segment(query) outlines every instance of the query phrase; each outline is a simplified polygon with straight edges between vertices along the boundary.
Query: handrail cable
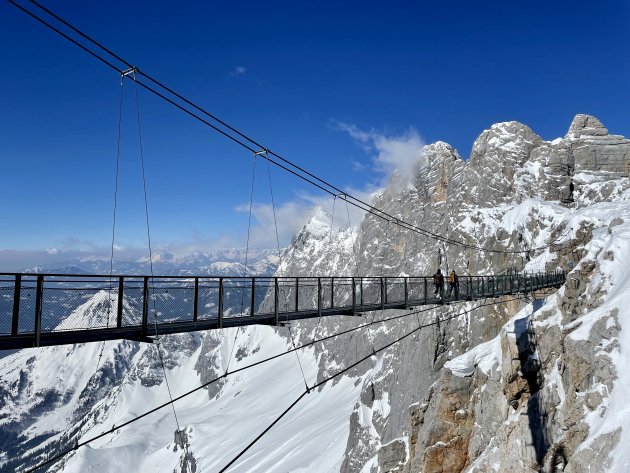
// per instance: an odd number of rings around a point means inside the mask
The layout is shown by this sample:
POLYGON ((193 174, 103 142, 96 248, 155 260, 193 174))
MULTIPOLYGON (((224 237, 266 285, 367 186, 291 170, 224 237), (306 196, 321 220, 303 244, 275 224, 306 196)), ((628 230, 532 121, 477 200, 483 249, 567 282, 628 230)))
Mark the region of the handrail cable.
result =
MULTIPOLYGON (((240 139, 222 129, 150 86, 136 79, 137 84, 215 130, 219 133, 253 153, 259 152, 253 147, 247 144, 244 140, 266 151, 264 158, 273 164, 329 194, 342 196, 352 205, 378 218, 385 220, 392 220, 403 228, 433 239, 472 250, 503 254, 519 254, 546 249, 549 245, 523 250, 501 250, 493 248, 487 248, 440 235, 434 232, 396 218, 384 211, 366 202, 343 191, 336 186, 299 166, 262 145, 192 102, 152 77, 134 67, 138 74, 143 76, 168 93, 192 107, 237 135, 240 139)), ((76 40, 12 0, 6 0, 13 5, 90 54, 97 59, 120 73, 123 72, 109 61, 80 43, 76 40)), ((130 63, 96 41, 34 0, 29 1, 102 50, 127 66, 132 67, 130 63)))
MULTIPOLYGON (((378 353, 387 349, 395 345, 424 328, 434 324, 433 322, 413 329, 402 336, 372 352, 344 368, 314 384, 311 390, 318 388, 341 375, 347 372, 378 353)), ((302 398, 310 392, 308 389, 299 395, 287 409, 286 409, 278 416, 251 442, 226 464, 219 472, 223 473, 231 466, 267 433, 289 412, 297 405, 302 398)), ((453 319, 479 308, 477 307, 467 311, 451 316, 446 319, 442 320, 442 322, 453 319)), ((500 301, 499 303, 506 303, 511 301, 500 301)))
MULTIPOLYGON (((230 373, 225 373, 194 388, 176 397, 171 402, 170 400, 147 411, 123 423, 86 440, 75 444, 72 448, 65 451, 55 456, 27 471, 27 473, 33 472, 44 466, 55 462, 69 453, 83 446, 108 435, 176 402, 229 376, 287 355, 295 351, 359 330, 364 329, 372 324, 368 322, 349 329, 314 340, 303 344, 294 349, 290 349, 286 351, 249 364, 235 369, 230 373)), ((429 308, 417 310, 376 321, 376 323, 384 323, 420 313, 436 310, 437 306, 429 308)), ((482 304, 477 306, 472 310, 491 305, 496 304, 496 302, 482 304)), ((464 304, 470 301, 457 301, 452 304, 464 304)), ((435 321, 426 325, 427 326, 435 325, 435 321)), ((510 300, 519 300, 519 298, 514 298, 510 300)))

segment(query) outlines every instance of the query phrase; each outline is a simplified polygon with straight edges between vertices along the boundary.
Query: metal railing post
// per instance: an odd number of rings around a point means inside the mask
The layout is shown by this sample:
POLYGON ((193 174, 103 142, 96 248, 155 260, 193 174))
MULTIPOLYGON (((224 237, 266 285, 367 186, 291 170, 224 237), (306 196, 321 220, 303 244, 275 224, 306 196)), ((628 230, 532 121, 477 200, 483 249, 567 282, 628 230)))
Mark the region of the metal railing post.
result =
POLYGON ((295 312, 297 313, 299 310, 299 277, 296 277, 295 280, 295 312))
POLYGON ((149 295, 148 284, 148 279, 149 279, 146 275, 143 279, 143 302, 142 317, 141 338, 147 338, 148 318, 149 295))
POLYGON ((363 306, 364 304, 363 286, 363 277, 360 277, 360 305, 363 306))
POLYGON ((384 279, 382 276, 380 279, 380 302, 381 310, 385 309, 384 308, 385 300, 385 294, 384 279))
POLYGON ((198 306, 199 284, 199 278, 195 277, 194 285, 193 312, 193 320, 195 323, 198 319, 198 306))
POLYGON ((321 277, 317 277, 317 311, 318 317, 321 317, 321 312, 322 292, 321 277))
POLYGON ((21 291, 21 275, 17 274, 15 277, 14 295, 12 317, 12 329, 11 333, 14 337, 18 334, 19 316, 20 305, 21 291))
POLYGON ((528 278, 526 274, 524 277, 524 293, 527 294, 528 292, 528 278))
POLYGON ((41 325, 42 310, 43 300, 43 287, 44 279, 43 275, 38 275, 37 278, 36 294, 35 317, 35 325, 34 329, 35 333, 35 342, 34 347, 40 347, 41 325))
POLYGON ((274 284, 275 288, 274 293, 274 324, 277 325, 279 324, 279 282, 277 277, 275 277, 274 280, 274 284))
POLYGON ((124 287, 124 277, 120 275, 119 280, 118 288, 117 309, 117 328, 121 328, 122 324, 123 307, 124 287))
POLYGON ((224 281, 221 276, 219 279, 219 287, 218 292, 219 290, 218 313, 218 328, 223 328, 224 303, 224 281))
POLYGON ((424 279, 423 277, 424 285, 424 305, 427 305, 428 303, 428 282, 426 276, 424 279))
POLYGON ((356 278, 352 277, 352 315, 354 316, 356 312, 356 284, 355 279, 356 278))
POLYGON ((331 277, 331 295, 330 304, 330 308, 333 308, 334 306, 334 277, 331 277))
POLYGON ((251 301, 250 314, 251 316, 255 315, 255 284, 256 278, 252 276, 251 281, 252 285, 251 294, 251 301))
POLYGON ((406 276, 404 279, 404 303, 406 309, 408 305, 408 279, 406 276))

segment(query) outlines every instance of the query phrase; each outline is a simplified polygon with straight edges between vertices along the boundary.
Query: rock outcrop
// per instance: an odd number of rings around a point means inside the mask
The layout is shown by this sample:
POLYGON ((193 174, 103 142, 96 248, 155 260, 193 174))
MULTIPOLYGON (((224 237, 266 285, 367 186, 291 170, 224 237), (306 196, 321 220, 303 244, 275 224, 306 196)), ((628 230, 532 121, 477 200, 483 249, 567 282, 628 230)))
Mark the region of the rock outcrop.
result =
MULTIPOLYGON (((394 395, 390 376, 380 383, 378 392, 390 392, 390 416, 367 427, 353 420, 343 471, 356 471, 373 455, 372 471, 436 472, 493 471, 498 464, 501 471, 583 471, 607 458, 582 445, 590 433, 583 414, 599 410, 616 377, 608 358, 597 349, 604 344, 612 351, 618 323, 614 317, 598 322, 586 339, 575 340, 570 336, 579 319, 599 307, 606 295, 590 278, 598 263, 586 257, 595 230, 613 223, 587 212, 571 219, 569 209, 587 209, 627 195, 630 140, 611 135, 595 117, 576 115, 566 137, 547 142, 526 126, 513 121, 494 125, 476 140, 470 159, 465 162, 450 145, 440 142, 424 147, 425 163, 414 178, 410 187, 389 187, 377 195, 374 205, 403 220, 474 246, 509 251, 532 250, 522 258, 442 244, 399 229, 393 224, 367 215, 352 246, 348 241, 350 233, 338 234, 347 254, 336 253, 329 266, 319 253, 312 263, 321 268, 345 268, 351 274, 432 274, 436 267, 457 269, 460 274, 502 271, 511 267, 572 270, 566 287, 540 310, 512 319, 524 305, 518 301, 475 312, 475 323, 458 321, 435 328, 434 336, 421 341, 433 346, 433 360, 421 355, 417 362, 426 379, 438 379, 429 389, 423 382, 416 382, 416 402, 401 425, 408 395, 394 395), (454 375, 443 363, 497 336, 503 353, 493 368, 462 377, 454 375)), ((383 371, 405 370, 411 359, 406 347, 385 363, 383 371)), ((306 228, 299 238, 302 255, 308 254, 318 236, 306 228)), ((365 400, 374 394, 374 386, 367 384, 353 415, 372 404, 365 400)), ((614 431, 593 443, 611 449, 620 436, 614 431)), ((300 258, 301 267, 312 266, 300 258)))

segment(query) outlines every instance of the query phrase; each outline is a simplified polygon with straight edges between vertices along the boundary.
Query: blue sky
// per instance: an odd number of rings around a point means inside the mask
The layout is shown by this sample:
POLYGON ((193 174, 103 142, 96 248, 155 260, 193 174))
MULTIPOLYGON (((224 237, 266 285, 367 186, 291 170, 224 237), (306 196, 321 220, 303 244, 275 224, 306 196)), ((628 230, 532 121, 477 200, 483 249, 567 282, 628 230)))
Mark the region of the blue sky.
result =
MULTIPOLYGON (((358 2, 81 2, 73 0, 44 4, 149 73, 274 150, 342 187, 365 193, 382 183, 400 156, 388 156, 389 150, 408 150, 421 143, 446 140, 467 157, 475 138, 495 121, 519 120, 548 140, 564 135, 575 113, 596 114, 612 132, 630 136, 630 35, 630 8, 626 2, 358 2)), ((5 202, 0 218, 0 249, 84 251, 101 252, 110 244, 120 81, 116 74, 5 2, 0 4, 0 62, 0 186, 5 202)), ((153 240, 158 244, 186 251, 221 246, 245 246, 252 157, 242 150, 172 107, 141 91, 140 98, 153 240)), ((146 247, 133 84, 125 83, 117 244, 125 249, 146 247)), ((294 178, 272 168, 272 178, 284 244, 304 219, 307 208, 325 197, 294 178)), ((255 246, 273 246, 266 167, 258 162, 255 186, 255 246)))

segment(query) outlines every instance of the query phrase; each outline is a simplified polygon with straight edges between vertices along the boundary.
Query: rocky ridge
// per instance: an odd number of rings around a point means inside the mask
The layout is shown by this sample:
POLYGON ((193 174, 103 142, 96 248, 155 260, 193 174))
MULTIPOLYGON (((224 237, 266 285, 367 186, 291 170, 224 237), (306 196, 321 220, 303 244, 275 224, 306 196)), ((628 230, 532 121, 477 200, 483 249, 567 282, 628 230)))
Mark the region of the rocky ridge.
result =
MULTIPOLYGON (((317 257, 316 265, 327 274, 391 274, 431 274, 438 265, 443 271, 455 267, 461 275, 500 272, 512 266, 533 270, 573 269, 568 285, 532 316, 530 306, 520 304, 477 311, 474 325, 468 320, 448 323, 437 332, 418 335, 420 345, 437 346, 432 357, 412 347, 405 347, 380 369, 388 374, 379 386, 388 395, 392 407, 387 419, 373 423, 376 434, 367 435, 365 426, 352 421, 343 471, 356 471, 362 463, 365 471, 439 472, 444 471, 553 471, 566 465, 569 471, 586 471, 606 458, 578 449, 589 431, 582 420, 582 410, 594 411, 601 402, 600 384, 611 390, 614 372, 603 367, 611 360, 584 347, 604 345, 613 350, 617 323, 601 321, 582 343, 571 342, 570 329, 556 328, 555 309, 571 318, 588 317, 597 300, 594 294, 577 297, 570 285, 588 288, 590 279, 582 269, 596 266, 586 261, 595 228, 608 228, 615 213, 607 210, 610 202, 627 200, 629 186, 630 141, 609 133, 595 117, 577 114, 564 138, 546 142, 526 126, 513 121, 494 125, 476 140, 470 159, 465 162, 450 145, 440 142, 425 147, 426 165, 415 175, 412 188, 391 186, 376 197, 375 205, 401 219, 473 245, 505 250, 532 249, 526 258, 513 258, 448 247, 393 229, 391 225, 369 215, 362 223, 351 254, 349 243, 342 245, 345 251, 328 258, 312 248, 312 241, 322 241, 308 224, 299 234, 283 259, 284 271, 293 274, 311 266, 309 252, 317 257), (448 368, 440 371, 445 361, 497 336, 506 358, 486 373, 479 370, 466 377, 455 376, 448 368), (402 371, 404 380, 414 379, 417 373, 407 371, 409 365, 416 366, 422 377, 399 391, 398 378, 391 374, 402 371), (558 394, 556 379, 563 376, 567 392, 558 394), (412 404, 409 388, 424 402, 412 404), (408 422, 402 412, 411 403, 413 407, 408 422), (568 403, 576 391, 590 393, 568 403), (353 255, 359 255, 353 272, 353 255), (293 258, 298 247, 301 257, 293 258), (514 325, 521 327, 516 337, 514 325), (594 218, 598 211, 606 216, 594 218)), ((370 409, 379 390, 367 384, 352 417, 366 407, 370 409)), ((618 433, 599 440, 611 450, 618 433)), ((339 232, 337 241, 348 241, 347 233, 339 232)))

